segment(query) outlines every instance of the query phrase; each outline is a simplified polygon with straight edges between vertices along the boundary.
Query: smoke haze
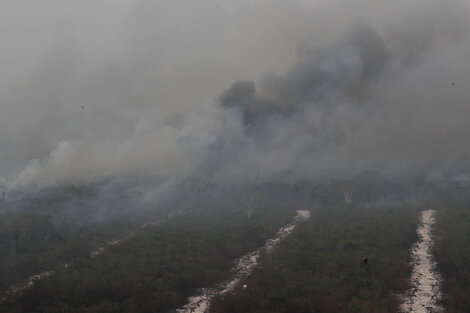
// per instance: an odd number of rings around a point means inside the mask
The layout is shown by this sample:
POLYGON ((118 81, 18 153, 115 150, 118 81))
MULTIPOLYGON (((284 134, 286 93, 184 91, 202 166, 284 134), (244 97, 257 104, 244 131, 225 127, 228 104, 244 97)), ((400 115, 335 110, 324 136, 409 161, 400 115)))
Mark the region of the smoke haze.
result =
POLYGON ((165 177, 175 181, 189 177, 236 181, 288 180, 303 177, 314 179, 348 177, 370 169, 394 177, 412 177, 437 180, 468 175, 470 150, 468 144, 470 107, 468 103, 470 75, 469 7, 467 1, 412 0, 408 1, 307 1, 221 0, 171 1, 123 0, 66 2, 54 0, 33 2, 21 1, 1 3, 0 33, 3 39, 0 80, 0 181, 12 188, 95 182, 116 177, 165 177))

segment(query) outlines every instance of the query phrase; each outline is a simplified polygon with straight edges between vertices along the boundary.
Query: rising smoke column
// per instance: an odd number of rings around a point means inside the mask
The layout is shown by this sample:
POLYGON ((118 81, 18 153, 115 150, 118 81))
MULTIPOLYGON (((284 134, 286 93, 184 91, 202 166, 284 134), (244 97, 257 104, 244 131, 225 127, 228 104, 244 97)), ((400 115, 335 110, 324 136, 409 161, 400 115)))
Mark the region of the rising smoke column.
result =
MULTIPOLYGON (((127 37, 110 39, 108 47, 95 37, 92 43, 62 26, 60 35, 29 80, 4 93, 5 107, 1 115, 0 161, 10 174, 9 187, 44 186, 74 183, 86 183, 118 177, 156 176, 182 179, 193 176, 221 180, 254 180, 291 179, 299 176, 318 179, 350 176, 365 170, 375 170, 388 175, 440 179, 468 172, 469 148, 464 144, 469 130, 467 120, 469 91, 464 87, 470 78, 468 43, 468 6, 466 2, 450 4, 439 1, 401 1, 387 4, 364 0, 352 3, 337 0, 306 5, 301 1, 289 5, 278 2, 251 1, 233 6, 227 2, 199 4, 140 1, 128 11, 122 2, 119 8, 132 22, 120 28, 127 37), (86 58, 97 42, 106 46, 101 52, 106 56, 113 56, 109 62, 101 55, 86 58), (272 67, 274 71, 259 75, 270 68, 262 68, 258 62, 272 67), (290 57, 296 50, 298 54, 294 61, 290 57), (250 51, 254 51, 256 58, 250 59, 250 51), (166 19, 151 15, 164 14, 166 19)), ((77 18, 75 33, 88 29, 77 18)), ((88 12, 88 7, 71 12, 88 12)))

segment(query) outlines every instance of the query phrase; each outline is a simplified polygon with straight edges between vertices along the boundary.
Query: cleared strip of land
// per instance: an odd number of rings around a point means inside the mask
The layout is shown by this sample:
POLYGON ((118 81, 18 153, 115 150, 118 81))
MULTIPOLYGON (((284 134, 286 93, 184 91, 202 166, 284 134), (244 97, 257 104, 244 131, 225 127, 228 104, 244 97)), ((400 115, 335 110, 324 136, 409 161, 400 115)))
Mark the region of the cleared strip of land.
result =
POLYGON ((61 267, 54 274, 38 280, 31 287, 13 295, 0 303, 0 312, 22 313, 39 311, 80 313, 85 312, 169 312, 182 307, 188 298, 202 286, 212 286, 233 276, 230 270, 234 265, 233 261, 242 255, 255 250, 275 235, 281 226, 294 219, 295 211, 280 207, 263 206, 256 209, 250 217, 241 209, 220 208, 216 207, 175 217, 158 225, 153 226, 118 244, 112 244, 94 257, 87 256, 72 262, 67 268, 61 267))
POLYGON ((344 206, 315 211, 311 218, 298 225, 295 232, 280 242, 272 253, 260 256, 257 266, 249 276, 230 293, 213 298, 209 309, 210 313, 236 313, 243 312, 260 313, 269 312, 273 313, 296 312, 342 313, 346 312, 367 313, 374 312, 395 313, 400 310, 401 299, 398 295, 409 289, 408 279, 410 271, 410 250, 417 239, 416 228, 419 220, 417 208, 408 206, 393 207, 351 208, 344 206), (246 291, 241 287, 246 284, 246 291))
POLYGON ((181 309, 176 311, 182 313, 206 313, 210 306, 211 299, 216 296, 226 294, 234 289, 239 284, 240 280, 249 276, 257 265, 260 254, 264 251, 269 254, 281 240, 293 232, 298 223, 307 219, 310 218, 310 212, 305 210, 299 210, 294 222, 281 228, 277 233, 275 237, 268 240, 265 245, 256 250, 243 255, 236 263, 237 265, 231 270, 234 274, 233 278, 221 284, 216 288, 203 288, 200 295, 190 297, 187 304, 181 309))
POLYGON ((441 279, 435 268, 436 266, 433 258, 432 251, 434 241, 431 235, 432 227, 435 221, 434 216, 435 210, 426 210, 421 213, 421 219, 417 231, 419 237, 412 249, 412 270, 411 281, 412 285, 410 290, 406 294, 402 307, 402 311, 406 313, 417 313, 440 312, 441 310, 439 303, 441 297, 440 286, 441 279))

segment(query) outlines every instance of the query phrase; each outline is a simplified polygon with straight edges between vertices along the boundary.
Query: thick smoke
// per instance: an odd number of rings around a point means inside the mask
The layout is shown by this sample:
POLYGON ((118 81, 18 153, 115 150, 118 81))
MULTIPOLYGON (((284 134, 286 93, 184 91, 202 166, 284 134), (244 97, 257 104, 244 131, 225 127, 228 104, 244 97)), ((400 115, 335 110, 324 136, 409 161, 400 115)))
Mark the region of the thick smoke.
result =
MULTIPOLYGON (((460 44, 466 36, 464 29, 467 25, 457 12, 453 21, 443 23, 440 16, 448 8, 437 6, 444 11, 429 11, 421 21, 412 21, 420 27, 394 25, 380 33, 372 25, 360 23, 349 28, 337 43, 318 47, 303 46, 297 63, 283 75, 267 74, 260 81, 258 91, 253 82, 237 81, 220 96, 219 104, 234 116, 238 115, 244 130, 243 143, 226 155, 228 165, 219 174, 226 177, 238 177, 242 179, 248 175, 263 173, 277 177, 295 177, 304 176, 318 178, 347 177, 370 169, 389 175, 431 179, 439 179, 468 172, 467 158, 469 151, 463 144, 468 129, 457 115, 469 113, 462 99, 468 99, 456 85, 452 64, 455 60, 452 54, 458 51, 462 72, 468 71, 460 58, 468 46, 460 44)), ((459 85, 467 80, 460 76, 459 85)))
MULTIPOLYGON (((379 79, 389 60, 386 47, 380 36, 371 26, 362 26, 353 28, 343 41, 339 44, 323 50, 305 51, 298 62, 284 76, 268 75, 262 80, 265 96, 257 94, 254 83, 249 81, 238 81, 222 94, 219 101, 222 106, 228 109, 235 108, 240 110, 243 114, 243 122, 248 127, 252 127, 273 115, 290 116, 310 105, 321 105, 326 99, 339 96, 347 101, 359 104, 364 99, 368 84, 379 79)), ((330 107, 338 104, 332 100, 330 107)))
POLYGON ((468 174, 470 150, 467 146, 469 106, 470 57, 468 39, 468 3, 417 0, 389 2, 375 1, 291 1, 177 1, 114 1, 101 5, 86 3, 73 6, 57 2, 57 6, 33 8, 26 2, 8 8, 14 17, 7 19, 11 43, 21 49, 7 49, 4 56, 15 62, 5 62, 0 113, 0 155, 1 175, 11 188, 94 182, 113 178, 164 177, 177 181, 189 177, 236 181, 257 181, 305 177, 316 180, 354 175, 363 171, 374 170, 390 176, 441 179, 468 174), (36 30, 37 9, 42 17, 56 17, 36 30))

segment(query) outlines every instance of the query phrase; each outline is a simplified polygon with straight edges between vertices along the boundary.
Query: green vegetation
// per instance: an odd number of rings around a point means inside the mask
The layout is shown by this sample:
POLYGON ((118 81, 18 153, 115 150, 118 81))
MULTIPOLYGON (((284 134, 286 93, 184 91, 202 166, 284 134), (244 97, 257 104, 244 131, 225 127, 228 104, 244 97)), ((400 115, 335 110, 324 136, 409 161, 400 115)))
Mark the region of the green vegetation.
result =
POLYGON ((282 207, 277 209, 259 208, 248 217, 243 210, 208 210, 203 213, 198 212, 176 217, 160 225, 151 227, 119 246, 113 247, 94 259, 86 258, 78 260, 68 269, 64 269, 52 276, 38 281, 33 288, 28 289, 5 302, 1 308, 7 312, 166 312, 184 304, 186 297, 192 294, 198 287, 211 285, 229 277, 234 259, 247 252, 255 249, 276 232, 280 226, 292 220, 295 212, 282 207))
POLYGON ((465 206, 450 207, 442 208, 438 211, 436 218, 435 235, 435 255, 438 267, 443 279, 443 301, 446 312, 453 313, 465 313, 470 312, 470 247, 469 243, 470 235, 470 209, 465 206))
POLYGON ((377 313, 396 312, 399 304, 398 294, 408 288, 410 248, 415 241, 418 211, 421 207, 397 206, 385 187, 366 193, 370 185, 355 186, 352 206, 344 205, 350 186, 334 182, 329 188, 307 182, 296 184, 268 184, 239 186, 206 184, 199 181, 190 181, 179 186, 156 204, 153 200, 139 201, 147 197, 132 198, 134 191, 127 189, 128 196, 116 197, 111 193, 104 198, 72 189, 63 200, 54 194, 45 200, 24 202, 0 216, 0 291, 14 282, 65 263, 71 263, 67 269, 62 268, 53 275, 37 281, 34 285, 0 303, 0 312, 16 313, 31 312, 173 312, 201 287, 208 287, 230 278, 233 261, 243 254, 260 246, 282 226, 292 221, 296 209, 313 209, 311 219, 299 225, 294 233, 282 241, 272 254, 262 255, 260 265, 246 281, 249 290, 243 292, 240 287, 231 294, 216 299, 211 307, 212 313, 231 312, 325 312, 377 313), (90 251, 111 239, 120 238, 141 225, 159 219, 160 224, 148 227, 117 246, 109 247, 95 258, 90 258, 90 251), (39 210, 34 211, 33 203, 38 203, 39 210), (396 206, 384 208, 385 202, 396 206))
POLYGON ((50 216, 39 214, 9 213, 0 215, 0 294, 10 285, 26 280, 30 276, 56 267, 77 258, 88 256, 90 252, 109 240, 121 236, 131 229, 129 225, 113 223, 91 226, 84 231, 73 232, 68 229, 61 229, 55 226, 50 216))
POLYGON ((244 291, 239 288, 231 294, 216 299, 211 306, 211 313, 253 312, 294 312, 298 313, 307 312, 325 313, 346 312, 350 313, 361 312, 397 312, 399 303, 396 293, 403 291, 408 288, 407 278, 410 273, 409 260, 409 250, 416 238, 417 210, 404 207, 389 209, 344 209, 326 210, 314 214, 310 220, 300 225, 296 232, 284 240, 272 254, 263 256, 260 265, 247 280, 248 289, 244 291))
POLYGON ((10 286, 26 281, 30 276, 56 268, 77 258, 89 256, 91 252, 111 240, 122 237, 146 223, 163 219, 169 214, 153 206, 139 207, 135 196, 136 192, 129 188, 111 192, 94 185, 87 186, 70 186, 28 194, 12 195, 7 199, 0 199, 0 296, 10 286))

